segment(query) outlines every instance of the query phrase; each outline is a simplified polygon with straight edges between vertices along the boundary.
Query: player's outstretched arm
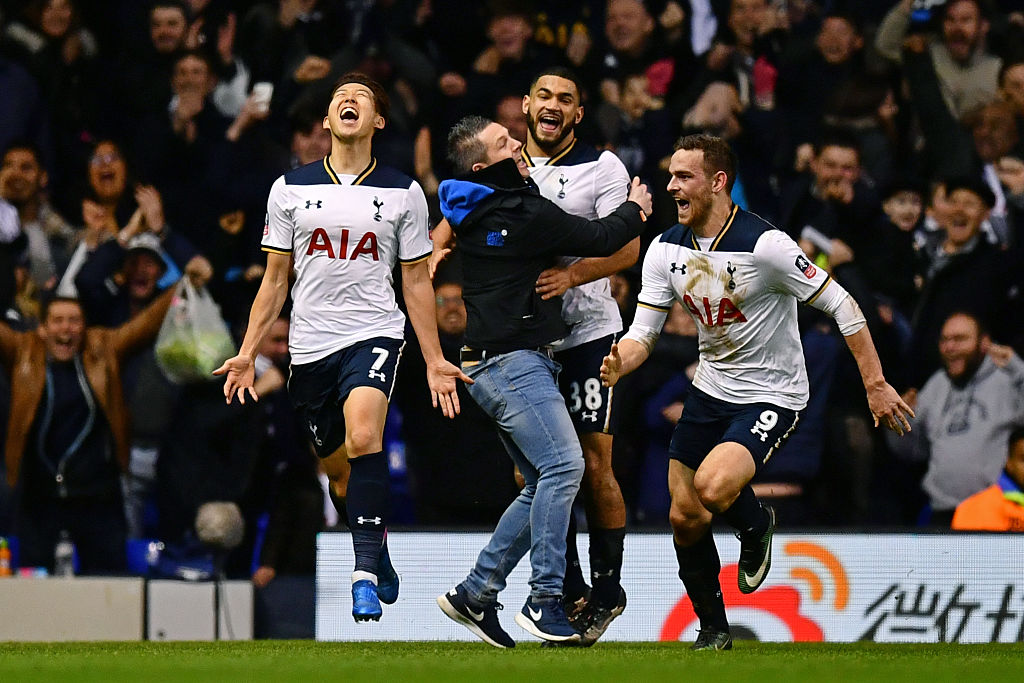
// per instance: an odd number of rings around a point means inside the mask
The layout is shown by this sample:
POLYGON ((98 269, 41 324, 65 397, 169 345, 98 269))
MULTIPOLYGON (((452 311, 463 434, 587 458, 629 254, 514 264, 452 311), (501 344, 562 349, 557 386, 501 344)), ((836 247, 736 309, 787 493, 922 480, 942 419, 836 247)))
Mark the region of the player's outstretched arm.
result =
POLYGON ((438 267, 445 260, 455 247, 454 233, 447 219, 443 219, 431 232, 431 238, 433 246, 431 255, 428 260, 428 269, 430 280, 434 279, 438 267))
POLYGON ((431 285, 426 260, 402 265, 402 279, 403 293, 409 318, 419 343, 427 369, 427 379, 434 408, 440 405, 442 412, 446 417, 453 418, 461 411, 457 391, 457 379, 472 385, 473 381, 457 367, 445 359, 441 350, 437 330, 434 291, 431 285))
POLYGON ((255 375, 254 371, 256 355, 268 330, 280 313, 288 292, 288 274, 291 267, 291 255, 267 252, 267 266, 259 289, 253 303, 245 336, 238 354, 224 362, 213 374, 218 375, 225 375, 224 394, 228 404, 237 393, 240 403, 244 404, 246 391, 257 402, 258 396, 254 387, 255 375))
POLYGON ((885 381, 878 356, 869 332, 867 326, 863 326, 856 332, 844 337, 856 361, 867 392, 868 403, 876 427, 881 423, 901 436, 911 430, 909 419, 915 416, 914 412, 900 396, 893 387, 885 381))
POLYGON ((625 338, 612 346, 609 355, 604 357, 600 371, 601 383, 607 387, 615 386, 619 379, 639 367, 649 356, 650 352, 646 345, 629 338, 625 338))

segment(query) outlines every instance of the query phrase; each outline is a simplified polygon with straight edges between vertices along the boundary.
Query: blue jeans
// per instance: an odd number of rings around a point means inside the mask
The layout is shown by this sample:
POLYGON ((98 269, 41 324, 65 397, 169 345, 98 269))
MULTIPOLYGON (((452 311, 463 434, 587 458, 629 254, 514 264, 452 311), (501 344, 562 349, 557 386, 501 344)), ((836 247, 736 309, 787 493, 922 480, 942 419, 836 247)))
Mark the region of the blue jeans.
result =
POLYGON ((463 369, 476 383, 469 386, 469 393, 482 409, 496 421, 504 445, 525 479, 525 486, 501 517, 492 536, 463 585, 469 594, 485 605, 495 602, 499 592, 505 588, 507 577, 529 549, 532 569, 530 583, 532 597, 541 599, 561 596, 565 571, 566 534, 571 507, 579 489, 584 470, 582 450, 556 381, 560 365, 538 351, 520 350, 490 358, 476 365, 464 365, 463 369))

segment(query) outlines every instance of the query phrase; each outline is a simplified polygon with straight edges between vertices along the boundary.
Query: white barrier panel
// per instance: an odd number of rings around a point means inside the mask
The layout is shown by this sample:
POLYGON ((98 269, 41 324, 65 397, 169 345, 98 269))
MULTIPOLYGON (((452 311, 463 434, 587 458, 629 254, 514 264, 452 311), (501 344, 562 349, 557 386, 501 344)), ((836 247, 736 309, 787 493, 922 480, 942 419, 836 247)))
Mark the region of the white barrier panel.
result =
POLYGON ((0 641, 120 641, 141 640, 143 635, 143 604, 144 580, 137 578, 103 578, 80 577, 76 578, 0 578, 0 641))
MULTIPOLYGON (((736 585, 739 542, 731 535, 715 534, 722 561, 722 589, 734 635, 766 641, 993 642, 1024 642, 1024 538, 1012 535, 816 534, 776 534, 772 568, 766 583, 752 595, 741 595, 736 585)), ((325 533, 318 536, 316 632, 317 640, 476 640, 467 630, 446 618, 434 600, 463 579, 490 535, 483 533, 388 532, 389 549, 403 583, 397 604, 385 607, 381 622, 355 623, 351 616, 350 574, 354 564, 349 533, 325 533)), ((626 536, 622 580, 629 606, 607 631, 605 640, 694 640, 697 623, 680 579, 671 539, 668 534, 631 534, 626 536)), ((528 556, 509 577, 508 588, 498 597, 507 608, 498 617, 514 639, 532 639, 512 621, 528 595, 528 556)), ((587 573, 586 533, 579 535, 580 557, 587 573)))

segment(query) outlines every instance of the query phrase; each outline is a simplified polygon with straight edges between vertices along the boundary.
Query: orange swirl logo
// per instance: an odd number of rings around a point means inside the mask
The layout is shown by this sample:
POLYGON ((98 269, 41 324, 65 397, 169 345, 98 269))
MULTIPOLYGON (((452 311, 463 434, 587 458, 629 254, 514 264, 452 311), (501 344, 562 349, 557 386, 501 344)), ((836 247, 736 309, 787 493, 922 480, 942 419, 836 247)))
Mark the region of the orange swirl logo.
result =
MULTIPOLYGON (((801 613, 801 592, 791 584, 766 587, 753 594, 745 595, 739 592, 737 585, 737 564, 725 566, 720 576, 723 598, 728 609, 747 608, 771 614, 787 628, 793 641, 820 642, 825 639, 821 626, 809 617, 801 613)), ((784 546, 784 553, 790 557, 805 558, 813 562, 814 568, 795 566, 789 572, 790 579, 806 584, 812 602, 817 603, 825 599, 827 590, 831 591, 832 607, 839 612, 848 606, 850 586, 846 571, 834 554, 819 544, 803 541, 791 541, 784 546)), ((690 598, 684 595, 669 613, 662 626, 659 637, 663 641, 677 641, 696 619, 690 598)))

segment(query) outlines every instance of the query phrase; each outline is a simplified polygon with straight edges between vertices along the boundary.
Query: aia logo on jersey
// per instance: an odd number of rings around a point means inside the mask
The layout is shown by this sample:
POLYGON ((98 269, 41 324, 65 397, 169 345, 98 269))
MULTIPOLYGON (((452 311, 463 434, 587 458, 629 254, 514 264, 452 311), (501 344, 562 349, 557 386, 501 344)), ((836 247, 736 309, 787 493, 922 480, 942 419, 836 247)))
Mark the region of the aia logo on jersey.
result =
POLYGON ((803 255, 799 255, 796 259, 795 264, 798 270, 804 273, 805 277, 808 279, 812 279, 816 274, 816 269, 803 255))
POLYGON ((269 235, 269 213, 265 214, 265 223, 263 231, 263 236, 265 237, 269 235))
POLYGON ((350 232, 347 228, 341 230, 336 250, 325 228, 319 227, 314 230, 306 252, 306 256, 311 256, 318 252, 325 252, 327 257, 333 259, 340 259, 355 260, 358 256, 367 255, 374 261, 380 260, 376 235, 372 232, 366 232, 350 252, 349 238, 350 232))
POLYGON ((688 293, 683 296, 683 303, 693 316, 698 319, 700 323, 708 327, 721 326, 736 323, 746 322, 747 320, 741 311, 729 298, 725 297, 720 300, 717 309, 717 316, 713 315, 711 303, 707 296, 702 297, 700 309, 688 293))

